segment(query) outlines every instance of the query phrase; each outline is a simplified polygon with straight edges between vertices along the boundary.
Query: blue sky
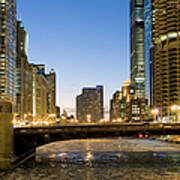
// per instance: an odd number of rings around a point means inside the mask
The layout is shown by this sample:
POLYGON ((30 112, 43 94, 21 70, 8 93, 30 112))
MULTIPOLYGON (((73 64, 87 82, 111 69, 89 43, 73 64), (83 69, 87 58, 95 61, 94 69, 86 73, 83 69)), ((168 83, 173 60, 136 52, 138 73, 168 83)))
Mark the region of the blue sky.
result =
POLYGON ((54 68, 57 73, 57 103, 63 108, 75 108, 75 97, 80 94, 83 86, 104 85, 105 89, 105 106, 109 108, 109 101, 113 93, 120 88, 124 80, 126 80, 129 76, 129 0, 43 0, 17 0, 18 10, 18 18, 22 18, 25 28, 29 35, 29 62, 42 63, 46 64, 48 70, 54 68))

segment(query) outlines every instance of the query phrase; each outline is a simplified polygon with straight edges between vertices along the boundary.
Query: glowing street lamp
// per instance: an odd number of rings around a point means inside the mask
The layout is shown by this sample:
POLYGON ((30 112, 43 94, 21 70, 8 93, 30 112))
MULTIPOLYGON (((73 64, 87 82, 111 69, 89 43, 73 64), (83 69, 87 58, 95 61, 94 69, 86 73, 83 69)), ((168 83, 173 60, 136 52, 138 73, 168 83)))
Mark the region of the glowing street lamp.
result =
POLYGON ((121 120, 123 119, 119 118, 118 117, 117 122, 121 123, 123 121, 121 120))
POLYGON ((178 106, 176 105, 172 105, 171 108, 172 111, 176 111, 178 106))
POLYGON ((87 122, 90 123, 91 123, 91 115, 89 114, 88 113, 86 119, 87 117, 87 122))
POLYGON ((154 117, 154 121, 158 120, 157 119, 157 115, 159 114, 159 110, 156 108, 157 109, 152 109, 151 112, 152 113, 154 117))

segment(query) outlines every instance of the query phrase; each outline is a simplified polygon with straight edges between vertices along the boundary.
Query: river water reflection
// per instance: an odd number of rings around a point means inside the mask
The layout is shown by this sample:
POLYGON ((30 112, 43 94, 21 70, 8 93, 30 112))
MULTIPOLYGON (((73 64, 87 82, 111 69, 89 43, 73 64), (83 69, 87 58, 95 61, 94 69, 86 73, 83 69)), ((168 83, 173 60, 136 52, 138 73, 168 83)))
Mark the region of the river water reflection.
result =
POLYGON ((47 180, 51 179, 64 180, 115 180, 155 180, 180 180, 180 145, 171 144, 163 142, 148 140, 143 140, 128 138, 118 138, 93 139, 81 140, 72 140, 52 143, 41 147, 37 149, 36 157, 36 161, 30 161, 9 173, 0 179, 7 180, 47 180))

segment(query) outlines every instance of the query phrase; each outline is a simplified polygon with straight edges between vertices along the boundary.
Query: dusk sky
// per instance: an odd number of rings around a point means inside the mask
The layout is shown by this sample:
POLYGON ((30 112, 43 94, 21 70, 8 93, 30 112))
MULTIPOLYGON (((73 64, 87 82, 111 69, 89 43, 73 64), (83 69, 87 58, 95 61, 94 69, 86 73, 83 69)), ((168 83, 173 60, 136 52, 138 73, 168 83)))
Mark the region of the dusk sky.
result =
POLYGON ((125 80, 129 77, 129 0, 47 0, 17 0, 18 10, 18 18, 21 18, 26 29, 29 35, 29 62, 40 63, 46 64, 47 70, 54 68, 57 73, 57 104, 61 106, 61 108, 75 108, 75 97, 80 94, 83 87, 99 85, 104 85, 105 91, 105 108, 109 107, 109 101, 112 95, 116 90, 120 89, 123 82, 125 80))

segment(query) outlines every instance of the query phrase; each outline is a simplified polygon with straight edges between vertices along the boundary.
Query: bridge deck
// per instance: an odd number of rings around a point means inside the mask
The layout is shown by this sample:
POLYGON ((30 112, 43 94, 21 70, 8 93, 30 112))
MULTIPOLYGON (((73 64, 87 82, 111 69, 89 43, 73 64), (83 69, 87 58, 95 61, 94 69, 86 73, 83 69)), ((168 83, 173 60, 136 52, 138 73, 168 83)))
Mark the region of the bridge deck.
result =
POLYGON ((167 124, 161 123, 130 123, 132 124, 127 123, 125 124, 86 124, 66 125, 51 126, 35 127, 27 127, 15 128, 14 130, 15 134, 47 134, 68 133, 73 133, 73 134, 86 132, 88 133, 95 132, 93 133, 104 132, 104 133, 117 132, 125 135, 128 134, 132 134, 132 135, 139 132, 148 132, 152 134, 158 135, 173 134, 179 134, 180 136, 180 123, 165 123, 167 124))

